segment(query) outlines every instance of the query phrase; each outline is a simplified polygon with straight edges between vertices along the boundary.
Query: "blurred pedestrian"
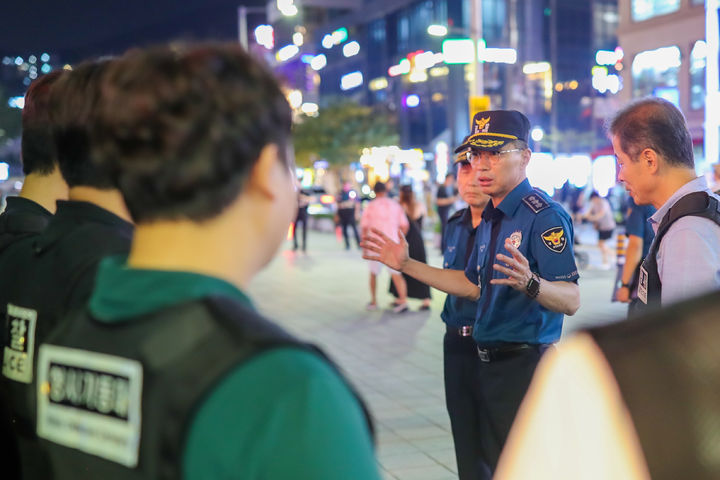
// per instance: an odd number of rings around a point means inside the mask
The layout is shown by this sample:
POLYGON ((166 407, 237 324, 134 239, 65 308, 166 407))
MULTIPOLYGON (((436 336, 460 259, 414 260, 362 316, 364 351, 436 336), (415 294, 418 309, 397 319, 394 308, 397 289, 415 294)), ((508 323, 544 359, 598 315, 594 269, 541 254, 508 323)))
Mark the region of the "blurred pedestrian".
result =
POLYGON ((356 242, 357 247, 360 248, 360 239, 356 224, 356 217, 359 211, 359 203, 357 194, 352 188, 350 182, 344 182, 338 203, 338 217, 344 238, 346 251, 350 249, 350 240, 348 230, 350 228, 356 242))
POLYGON ((50 88, 65 71, 57 70, 40 77, 32 82, 26 94, 22 117, 21 158, 25 177, 21 191, 17 197, 6 197, 6 209, 0 215, 0 252, 8 245, 20 237, 41 232, 47 225, 51 216, 56 210, 56 201, 67 199, 68 187, 60 172, 57 161, 49 116, 48 100, 50 88))
POLYGON ((363 235, 364 258, 380 261, 392 268, 408 274, 449 294, 477 302, 473 336, 477 344, 476 381, 471 384, 479 418, 477 426, 482 443, 477 462, 480 478, 491 478, 511 425, 539 359, 560 337, 564 315, 573 315, 579 307, 578 275, 573 253, 573 230, 570 217, 562 207, 540 191, 533 189, 527 179, 526 170, 531 154, 528 144, 530 122, 521 112, 497 110, 480 112, 473 117, 472 132, 455 151, 463 154, 472 167, 482 191, 491 198, 484 211, 465 271, 435 268, 408 258, 407 242, 394 240, 379 230, 372 230, 370 235, 363 235))
POLYGON ((637 206, 631 196, 629 200, 627 217, 625 223, 625 231, 628 241, 625 251, 625 258, 620 279, 620 284, 616 293, 616 300, 622 302, 629 303, 637 298, 637 289, 640 265, 648 253, 655 234, 648 220, 657 210, 651 205, 637 206))
MULTIPOLYGON (((406 234, 406 240, 409 246, 409 257, 424 263, 427 263, 425 246, 422 231, 422 225, 424 217, 427 212, 424 203, 416 199, 413 190, 412 185, 402 185, 400 189, 399 202, 405 212, 409 224, 409 228, 406 234)), ((429 310, 431 301, 430 288, 427 284, 423 283, 404 273, 402 274, 407 286, 407 297, 414 298, 422 300, 420 310, 429 310)), ((398 294, 394 282, 391 282, 389 292, 397 298, 398 294)), ((400 303, 399 298, 396 302, 400 303)))
MULTIPOLYGON (((477 303, 454 295, 447 295, 441 317, 446 326, 443 344, 445 398, 447 410, 450 418, 459 478, 461 480, 475 480, 478 476, 478 470, 485 467, 479 463, 482 451, 483 433, 479 427, 481 418, 480 405, 475 397, 473 385, 477 380, 477 362, 478 354, 472 334, 478 307, 477 303)), ((465 152, 461 152, 456 159, 457 175, 457 184, 460 197, 468 206, 456 212, 449 218, 447 228, 447 245, 443 255, 443 268, 464 271, 474 245, 478 226, 482 220, 482 213, 489 200, 488 196, 482 192, 479 180, 465 152)))
POLYGON ((610 125, 609 131, 619 167, 618 177, 638 205, 650 204, 658 210, 649 219, 656 236, 640 268, 638 291, 639 308, 664 306, 672 302, 720 288, 720 218, 719 197, 708 188, 705 178, 696 176, 692 141, 684 116, 673 104, 663 99, 649 97, 632 103, 616 114, 610 125))
POLYGON ((292 231, 293 243, 293 250, 297 252, 298 246, 298 242, 297 238, 299 225, 302 224, 302 251, 306 253, 307 232, 308 208, 311 197, 307 195, 300 189, 298 189, 297 198, 297 209, 292 231))
POLYGON ((49 451, 55 479, 102 478, 355 479, 379 479, 368 418, 358 397, 335 367, 316 349, 296 339, 260 315, 245 292, 254 276, 270 261, 284 240, 295 210, 294 166, 286 154, 291 125, 291 110, 274 76, 235 44, 209 44, 193 47, 174 46, 132 51, 114 61, 103 78, 101 101, 96 110, 91 135, 93 156, 112 171, 137 225, 130 255, 107 258, 100 266, 88 306, 72 313, 40 348, 38 362, 37 430, 49 451), (85 395, 68 388, 82 377, 85 395))
POLYGON ((36 436, 35 405, 27 403, 29 398, 34 398, 36 383, 35 373, 36 350, 56 327, 61 327, 64 314, 85 306, 91 293, 99 263, 107 255, 128 254, 133 233, 133 226, 125 204, 108 171, 94 162, 89 145, 88 135, 92 113, 100 96, 101 78, 109 67, 109 61, 80 63, 53 83, 48 101, 59 169, 69 188, 68 200, 57 200, 57 211, 41 234, 14 243, 6 251, 7 257, 2 259, 2 270, 6 275, 0 276, 0 305, 12 328, 4 343, 5 359, 25 359, 15 368, 4 368, 2 380, 11 402, 13 423, 19 436, 23 475, 27 478, 47 478, 52 470, 44 448, 36 436))
POLYGON ((453 173, 447 173, 447 174, 442 184, 438 186, 436 196, 436 208, 440 222, 440 233, 441 237, 440 242, 440 248, 441 252, 445 250, 445 230, 452 206, 457 199, 454 188, 455 181, 455 177, 453 173))
POLYGON ((511 433, 495 476, 495 480, 606 479, 644 480, 651 479, 685 479, 710 480, 720 478, 720 462, 711 460, 718 448, 716 419, 720 416, 720 351, 717 347, 717 339, 720 334, 720 295, 713 293, 668 307, 629 321, 617 322, 576 335, 545 357, 539 366, 511 433))
MULTIPOLYGON (((396 239, 399 231, 406 235, 409 228, 409 223, 406 215, 400 204, 387 196, 386 184, 378 181, 374 186, 375 198, 366 206, 361 218, 361 229, 363 237, 374 229, 382 232, 389 237, 396 239)), ((390 268, 390 274, 397 291, 397 300, 393 305, 393 313, 402 313, 408 310, 407 299, 407 286, 403 277, 399 271, 390 268)), ((367 307, 370 311, 378 309, 376 296, 377 284, 377 276, 382 268, 382 263, 373 260, 368 261, 370 273, 370 290, 371 300, 367 307)))
POLYGON ((616 224, 612 208, 607 198, 602 197, 595 191, 590 194, 590 205, 589 209, 583 216, 583 218, 593 223, 594 226, 598 233, 598 246, 601 252, 602 260, 601 268, 606 269, 611 269, 610 258, 612 255, 612 249, 606 242, 612 237, 616 224))

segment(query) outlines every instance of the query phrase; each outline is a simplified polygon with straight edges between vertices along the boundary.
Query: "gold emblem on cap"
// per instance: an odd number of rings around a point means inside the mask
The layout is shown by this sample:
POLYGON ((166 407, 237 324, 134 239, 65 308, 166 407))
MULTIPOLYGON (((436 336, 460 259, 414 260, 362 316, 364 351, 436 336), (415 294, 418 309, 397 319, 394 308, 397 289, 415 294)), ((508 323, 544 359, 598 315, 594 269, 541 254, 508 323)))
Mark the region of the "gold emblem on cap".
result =
POLYGON ((475 120, 476 127, 476 131, 483 131, 487 132, 487 128, 489 128, 488 124, 490 120, 490 117, 486 117, 488 118, 483 118, 475 120))

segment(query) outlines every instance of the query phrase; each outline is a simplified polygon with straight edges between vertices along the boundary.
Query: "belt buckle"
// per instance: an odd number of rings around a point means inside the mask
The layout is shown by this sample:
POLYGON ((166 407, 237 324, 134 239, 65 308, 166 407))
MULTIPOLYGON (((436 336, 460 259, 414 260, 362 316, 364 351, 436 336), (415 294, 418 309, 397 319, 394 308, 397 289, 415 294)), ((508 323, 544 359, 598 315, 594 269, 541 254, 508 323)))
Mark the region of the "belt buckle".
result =
POLYGON ((483 362, 490 362, 491 360, 489 350, 478 347, 477 349, 479 358, 483 362))
POLYGON ((460 336, 466 337, 472 335, 473 327, 473 326, 463 326, 459 328, 459 332, 460 336))

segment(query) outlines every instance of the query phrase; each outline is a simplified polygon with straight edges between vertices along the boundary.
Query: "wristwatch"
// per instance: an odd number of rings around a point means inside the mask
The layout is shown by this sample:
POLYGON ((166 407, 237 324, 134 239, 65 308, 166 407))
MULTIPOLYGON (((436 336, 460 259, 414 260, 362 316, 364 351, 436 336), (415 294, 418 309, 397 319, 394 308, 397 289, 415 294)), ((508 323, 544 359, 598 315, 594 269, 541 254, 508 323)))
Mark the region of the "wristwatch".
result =
POLYGON ((628 288, 628 289, 630 288, 630 284, 628 283, 621 283, 621 288, 628 288))
POLYGON ((540 282, 538 277, 535 273, 531 273, 531 277, 526 286, 526 293, 532 300, 538 296, 540 287, 540 282))

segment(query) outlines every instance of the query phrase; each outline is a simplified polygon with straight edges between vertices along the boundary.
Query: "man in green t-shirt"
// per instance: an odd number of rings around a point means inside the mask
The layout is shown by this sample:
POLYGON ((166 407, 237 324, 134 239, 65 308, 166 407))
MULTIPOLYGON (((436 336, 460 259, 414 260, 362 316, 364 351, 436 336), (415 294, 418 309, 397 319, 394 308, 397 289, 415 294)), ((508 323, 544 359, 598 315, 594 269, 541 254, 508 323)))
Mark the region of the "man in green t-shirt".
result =
POLYGON ((275 256, 296 209, 292 159, 288 152, 291 121, 290 109, 273 75, 235 45, 210 44, 191 47, 164 47, 130 52, 113 63, 102 79, 102 98, 97 107, 90 137, 93 156, 113 173, 137 227, 129 256, 105 259, 98 271, 95 288, 87 308, 69 316, 39 349, 37 368, 37 432, 50 457, 56 478, 108 478, 379 479, 369 417, 358 395, 321 351, 294 338, 259 315, 245 292, 252 278, 275 256))

